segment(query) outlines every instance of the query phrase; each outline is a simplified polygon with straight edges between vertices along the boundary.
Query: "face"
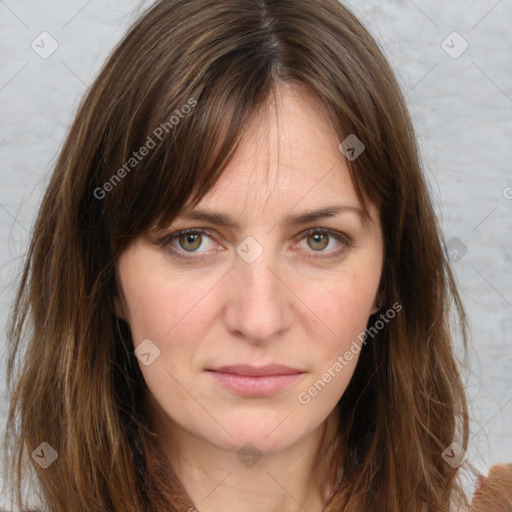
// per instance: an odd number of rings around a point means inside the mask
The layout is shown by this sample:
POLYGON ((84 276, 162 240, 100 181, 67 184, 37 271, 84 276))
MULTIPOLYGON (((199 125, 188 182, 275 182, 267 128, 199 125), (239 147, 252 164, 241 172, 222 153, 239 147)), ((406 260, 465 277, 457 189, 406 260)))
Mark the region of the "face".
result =
POLYGON ((122 296, 116 306, 117 314, 129 323, 139 364, 148 388, 148 407, 152 412, 152 425, 170 439, 180 432, 190 434, 217 447, 235 451, 250 441, 263 453, 271 453, 291 446, 321 427, 345 391, 357 363, 361 338, 371 313, 375 312, 383 259, 383 246, 380 222, 375 205, 368 203, 373 222, 366 226, 358 213, 359 205, 337 137, 315 99, 305 89, 282 85, 273 101, 256 116, 244 134, 243 143, 216 185, 194 210, 187 209, 162 235, 140 237, 119 257, 117 271, 122 296), (328 208, 341 208, 330 215, 320 214, 306 218, 304 214, 328 208), (353 358, 343 356, 349 350, 353 358))

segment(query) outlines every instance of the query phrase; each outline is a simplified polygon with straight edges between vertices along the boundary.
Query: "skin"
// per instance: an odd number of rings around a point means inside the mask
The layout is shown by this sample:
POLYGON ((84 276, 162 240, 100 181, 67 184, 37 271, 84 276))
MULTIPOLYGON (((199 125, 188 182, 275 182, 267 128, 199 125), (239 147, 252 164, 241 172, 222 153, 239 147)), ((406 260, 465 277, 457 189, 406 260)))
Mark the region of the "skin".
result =
POLYGON ((298 402, 299 393, 309 389, 350 346, 365 329, 370 315, 377 311, 378 290, 384 257, 381 225, 376 206, 367 202, 373 221, 366 228, 356 213, 344 213, 296 226, 286 225, 286 217, 340 203, 360 207, 345 159, 338 148, 340 141, 314 96, 302 87, 281 84, 268 102, 247 127, 241 146, 214 188, 203 199, 198 208, 233 215, 239 227, 218 226, 209 222, 177 218, 164 235, 190 228, 205 228, 209 232, 197 241, 181 237, 162 247, 158 243, 163 237, 140 236, 120 257, 117 270, 121 293, 116 306, 117 314, 130 324, 135 348, 147 338, 160 350, 160 355, 148 366, 138 362, 148 387, 147 407, 152 428, 159 434, 159 443, 200 512, 241 511, 321 511, 326 497, 319 491, 325 478, 314 457, 322 447, 322 433, 328 443, 337 426, 335 407, 351 379, 358 357, 357 353, 306 406, 298 402), (260 365, 280 363, 302 370, 303 374, 288 387, 266 397, 246 397, 221 387, 205 369, 230 364, 260 365), (235 249, 250 235, 264 251, 250 264, 238 255, 235 249), (262 457, 250 467, 242 462, 236 452, 250 441, 262 457), (352 238, 350 246, 320 233, 304 233, 312 228, 333 230, 352 238), (173 257, 172 247, 186 257, 198 253, 202 258, 191 262, 173 257))

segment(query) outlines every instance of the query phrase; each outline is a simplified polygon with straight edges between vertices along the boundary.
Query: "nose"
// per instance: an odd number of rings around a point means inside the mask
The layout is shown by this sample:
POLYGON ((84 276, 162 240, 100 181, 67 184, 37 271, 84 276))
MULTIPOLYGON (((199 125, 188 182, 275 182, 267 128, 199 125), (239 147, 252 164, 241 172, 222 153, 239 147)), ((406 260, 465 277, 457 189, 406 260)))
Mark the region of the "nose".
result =
POLYGON ((256 260, 249 263, 242 258, 237 256, 234 266, 229 274, 230 278, 227 283, 227 291, 226 324, 228 329, 233 335, 251 342, 260 344, 274 341, 289 329, 293 320, 293 294, 290 289, 282 269, 276 263, 276 259, 272 252, 266 249, 256 260))

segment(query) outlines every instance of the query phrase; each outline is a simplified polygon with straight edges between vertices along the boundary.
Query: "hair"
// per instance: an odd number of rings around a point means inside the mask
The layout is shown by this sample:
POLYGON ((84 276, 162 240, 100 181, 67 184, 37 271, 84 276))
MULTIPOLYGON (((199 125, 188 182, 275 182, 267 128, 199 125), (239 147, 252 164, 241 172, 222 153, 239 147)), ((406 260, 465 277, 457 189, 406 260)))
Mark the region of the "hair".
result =
POLYGON ((328 502, 325 512, 446 511, 468 506, 457 470, 443 460, 442 453, 455 440, 465 450, 468 442, 467 404, 453 345, 456 329, 466 349, 467 323, 423 171, 409 113, 393 71, 372 36, 349 10, 334 0, 164 0, 145 11, 114 50, 81 103, 54 168, 39 209, 9 324, 7 374, 10 403, 4 441, 5 465, 18 504, 22 507, 21 481, 30 474, 36 477, 38 497, 53 511, 135 512, 186 511, 195 506, 165 458, 148 423, 144 405, 147 388, 134 355, 129 325, 115 315, 114 301, 119 292, 115 265, 121 253, 140 235, 167 227, 187 203, 196 205, 218 180, 239 145, 244 129, 282 83, 305 87, 315 95, 341 141, 355 133, 367 149, 354 161, 347 160, 353 185, 366 214, 368 200, 377 205, 383 230, 385 258, 379 290, 382 309, 397 301, 404 308, 363 347, 352 380, 336 407, 342 420, 328 466, 331 483, 342 466, 343 478, 328 502), (58 453, 58 459, 45 469, 28 457, 45 441, 58 453))

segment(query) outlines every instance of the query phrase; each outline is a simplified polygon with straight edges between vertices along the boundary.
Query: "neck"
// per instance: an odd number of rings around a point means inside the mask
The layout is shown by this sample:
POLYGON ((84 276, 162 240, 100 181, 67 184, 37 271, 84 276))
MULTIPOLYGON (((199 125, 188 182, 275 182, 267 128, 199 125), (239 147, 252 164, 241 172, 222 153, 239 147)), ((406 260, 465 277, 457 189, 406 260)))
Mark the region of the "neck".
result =
POLYGON ((221 448, 195 436, 175 424, 170 428, 155 424, 159 445, 179 480, 200 512, 224 512, 229 509, 247 512, 304 512, 322 512, 328 499, 333 491, 335 482, 327 484, 332 466, 328 460, 331 455, 338 426, 338 417, 335 409, 324 422, 296 443, 278 452, 259 454, 241 454, 221 448))

